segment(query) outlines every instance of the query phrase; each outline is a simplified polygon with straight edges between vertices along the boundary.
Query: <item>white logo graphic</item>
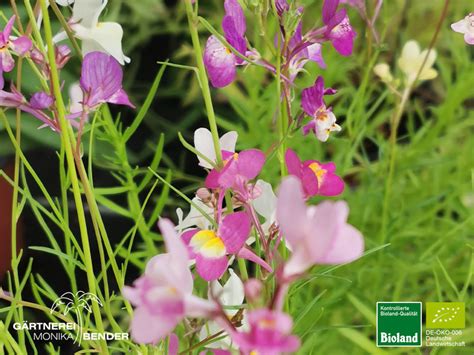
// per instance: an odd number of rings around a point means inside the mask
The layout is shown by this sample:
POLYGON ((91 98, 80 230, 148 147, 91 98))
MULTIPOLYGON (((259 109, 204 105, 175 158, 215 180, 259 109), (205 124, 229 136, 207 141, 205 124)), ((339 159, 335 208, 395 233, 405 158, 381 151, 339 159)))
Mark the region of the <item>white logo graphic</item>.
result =
POLYGON ((65 306, 61 314, 66 315, 72 311, 75 314, 79 328, 74 343, 78 342, 79 344, 82 338, 83 330, 82 332, 83 320, 82 313, 85 309, 88 313, 92 313, 91 307, 93 302, 95 302, 102 307, 102 303, 99 298, 95 295, 89 292, 77 291, 75 294, 71 292, 66 292, 56 299, 51 308, 50 314, 56 311, 63 306, 65 306))

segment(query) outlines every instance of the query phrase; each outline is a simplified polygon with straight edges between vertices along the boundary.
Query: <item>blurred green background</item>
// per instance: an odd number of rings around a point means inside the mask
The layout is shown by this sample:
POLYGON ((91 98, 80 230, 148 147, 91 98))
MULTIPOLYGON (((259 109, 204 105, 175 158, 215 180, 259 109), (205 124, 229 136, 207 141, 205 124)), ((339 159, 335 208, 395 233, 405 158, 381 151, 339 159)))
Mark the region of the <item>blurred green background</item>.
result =
MULTIPOLYGON (((424 49, 429 46, 445 1, 411 1, 393 0, 384 2, 376 27, 382 38, 380 45, 368 41, 366 26, 356 11, 348 7, 351 22, 358 33, 353 57, 341 57, 327 44, 323 46, 323 55, 329 68, 323 71, 314 65, 307 65, 308 72, 298 78, 296 85, 300 89, 311 85, 317 75, 323 75, 327 85, 340 90, 329 101, 344 130, 323 144, 311 136, 293 135, 288 143, 302 158, 336 162, 338 174, 344 176, 347 187, 341 198, 347 200, 351 210, 349 222, 363 232, 369 254, 352 264, 335 268, 315 267, 307 279, 296 284, 290 291, 289 302, 296 332, 302 339, 301 354, 422 354, 472 354, 474 350, 473 298, 474 248, 474 83, 473 48, 466 45, 461 35, 453 32, 448 25, 468 15, 473 3, 466 0, 451 1, 435 47, 438 54, 435 64, 439 76, 416 87, 409 101, 399 128, 393 184, 386 185, 389 163, 389 122, 398 100, 373 73, 371 65, 385 60, 397 74, 396 61, 405 42, 415 38, 424 49), (466 301, 466 328, 462 340, 468 341, 467 348, 407 349, 380 349, 375 347, 375 305, 376 301, 466 301), (382 226, 383 215, 386 219, 385 233, 382 226)), ((179 131, 191 142, 194 129, 208 125, 199 88, 193 72, 169 67, 165 72, 156 99, 128 148, 130 166, 149 166, 161 133, 165 134, 162 160, 158 171, 164 174, 171 170, 171 182, 190 196, 202 184, 204 172, 198 168, 196 158, 182 147, 176 135, 179 131)), ((160 66, 155 62, 170 59, 171 63, 194 64, 183 5, 179 2, 154 0, 129 1, 111 0, 104 18, 120 22, 124 27, 124 49, 133 62, 125 68, 125 85, 133 101, 139 104, 143 101, 160 66)), ((238 81, 227 88, 213 91, 220 132, 235 130, 239 132, 238 149, 257 148, 268 151, 278 138, 273 119, 277 103, 275 81, 260 68, 239 69, 238 81)), ((24 116, 24 146, 32 157, 53 156, 58 143, 56 136, 45 130, 38 134, 37 123, 33 118, 24 116)), ((108 161, 109 142, 100 141, 95 151, 96 186, 110 186, 113 178, 107 170, 113 162, 108 161)), ((200 14, 219 29, 223 11, 222 0, 201 1, 200 14)), ((268 54, 251 11, 247 11, 248 37, 265 58, 268 54)), ((305 7, 305 29, 319 22, 322 1, 300 1, 305 7)), ((265 165, 262 177, 278 187, 279 165, 275 154, 265 165)), ((162 214, 176 220, 175 207, 187 208, 186 203, 171 191, 162 214)), ((9 141, 0 125, 0 155, 7 158, 12 152, 9 141)), ((36 164, 39 174, 47 179, 54 165, 43 161, 36 164)), ((79 65, 64 76, 68 84, 78 77, 79 65)), ((121 117, 124 127, 133 119, 133 112, 124 110, 121 117)), ((109 210, 110 221, 119 220, 118 233, 125 218, 109 210)), ((151 214, 160 195, 152 198, 143 214, 151 214)), ((136 266, 140 267, 146 255, 138 250, 136 266)), ((7 16, 11 13, 5 1, 1 8, 7 16)), ((34 83, 25 82, 28 90, 35 90, 34 83)), ((367 6, 370 10, 376 1, 367 0, 367 6)), ((202 28, 202 43, 209 34, 202 28)), ((26 215, 26 225, 36 223, 26 215)), ((126 199, 118 199, 116 203, 126 205, 126 199)), ((270 23, 270 31, 275 31, 275 24, 270 23)))

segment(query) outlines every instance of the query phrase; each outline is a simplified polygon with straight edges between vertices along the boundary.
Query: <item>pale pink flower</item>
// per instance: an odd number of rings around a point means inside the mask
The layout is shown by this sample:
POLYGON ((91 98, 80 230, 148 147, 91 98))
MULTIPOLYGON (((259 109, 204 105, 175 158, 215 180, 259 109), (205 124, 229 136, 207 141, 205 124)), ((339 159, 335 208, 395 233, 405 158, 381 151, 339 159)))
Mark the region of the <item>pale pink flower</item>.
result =
POLYGON ((292 250, 292 254, 284 267, 283 276, 287 278, 301 274, 315 264, 333 264, 348 263, 361 257, 364 249, 364 243, 362 233, 347 222, 349 210, 346 201, 325 201, 316 206, 306 206, 303 189, 300 180, 290 175, 281 184, 278 195, 277 214, 277 219, 281 231, 292 250))
POLYGON ((168 253, 156 255, 147 264, 144 275, 135 281, 133 287, 125 286, 121 293, 136 307, 131 324, 131 335, 135 342, 142 343, 156 343, 171 333, 176 326, 185 316, 196 317, 210 317, 218 311, 217 307, 214 303, 197 297, 192 294, 193 286, 193 278, 189 266, 189 260, 187 248, 177 234, 173 225, 169 220, 161 219, 159 224, 168 253))

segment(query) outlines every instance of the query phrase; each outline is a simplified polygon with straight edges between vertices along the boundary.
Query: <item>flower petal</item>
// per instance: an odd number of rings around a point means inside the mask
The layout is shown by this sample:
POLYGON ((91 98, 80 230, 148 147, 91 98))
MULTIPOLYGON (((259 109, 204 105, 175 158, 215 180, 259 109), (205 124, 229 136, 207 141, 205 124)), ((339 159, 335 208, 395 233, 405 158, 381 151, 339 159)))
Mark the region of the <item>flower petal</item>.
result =
POLYGON ((319 75, 313 86, 307 88, 302 91, 302 97, 301 104, 304 110, 308 116, 314 116, 317 111, 320 107, 324 105, 323 99, 324 89, 324 79, 319 75))
POLYGON ((135 105, 132 104, 126 92, 121 88, 114 94, 108 99, 108 102, 114 104, 125 105, 135 109, 135 105))
POLYGON ((210 36, 207 42, 204 54, 204 61, 212 86, 219 88, 227 86, 235 80, 236 72, 236 59, 234 54, 223 45, 215 36, 210 36))
POLYGON ((452 30, 459 33, 464 33, 462 34, 468 33, 468 28, 469 24, 467 20, 465 19, 463 19, 459 21, 452 24, 451 25, 452 30))
POLYGON ((293 150, 289 148, 286 152, 285 155, 285 160, 289 175, 295 175, 293 176, 301 177, 301 165, 302 165, 301 161, 298 156, 293 150))
POLYGON ((82 67, 80 82, 83 91, 87 93, 87 105, 90 107, 96 106, 102 102, 105 102, 116 94, 121 89, 123 73, 121 68, 117 61, 114 58, 107 54, 99 52, 93 52, 85 55, 82 67))
POLYGON ((322 69, 326 69, 326 65, 322 56, 322 47, 320 43, 314 43, 306 48, 308 54, 308 58, 312 61, 317 63, 322 69))
MULTIPOLYGON (((199 152, 210 160, 214 162, 216 161, 216 156, 212 136, 211 132, 205 128, 198 128, 194 133, 194 146, 199 152)), ((199 165, 206 168, 212 169, 212 165, 200 157, 198 155, 197 157, 199 161, 199 165)))
POLYGON ((225 216, 219 226, 218 235, 223 241, 225 245, 226 249, 229 254, 233 254, 239 251, 243 246, 249 235, 251 227, 250 219, 245 212, 236 212, 225 216))
POLYGON ((271 219, 275 212, 276 208, 277 199, 273 191, 271 184, 262 180, 258 180, 255 185, 256 188, 260 190, 260 195, 252 201, 253 206, 258 214, 262 216, 267 220, 271 219))
POLYGON ((330 35, 331 42, 336 50, 343 56, 348 56, 352 54, 354 42, 354 38, 356 37, 356 33, 353 29, 350 24, 349 19, 346 15, 341 22, 337 25, 331 30, 330 35))
POLYGON ((226 256, 218 258, 206 258, 200 254, 196 254, 196 271, 203 279, 207 281, 211 281, 219 279, 225 272, 227 268, 228 264, 228 260, 226 256))
POLYGON ((237 34, 243 37, 246 31, 246 23, 244 13, 242 8, 237 0, 225 0, 224 5, 226 16, 230 17, 234 23, 235 29, 237 34))
POLYGON ((13 69, 15 65, 14 59, 13 58, 11 54, 7 49, 6 51, 0 52, 0 61, 1 61, 0 65, 3 69, 4 72, 11 72, 13 69))
POLYGON ((235 131, 231 131, 226 133, 219 139, 220 145, 220 149, 226 151, 231 152, 235 152, 235 148, 238 137, 238 133, 235 131))
POLYGON ((13 28, 16 17, 14 14, 8 21, 3 31, 3 38, 6 44, 8 42, 13 28))
POLYGON ((188 251, 186 246, 178 235, 172 222, 167 219, 160 219, 158 223, 159 227, 164 239, 168 253, 171 255, 172 261, 171 265, 169 265, 170 270, 173 271, 173 275, 177 283, 182 284, 179 288, 185 292, 191 292, 193 287, 193 282, 191 273, 188 267, 189 259, 188 251))
POLYGON ((351 225, 345 223, 338 231, 337 235, 332 242, 331 247, 323 257, 317 260, 318 263, 327 264, 335 264, 348 263, 361 257, 364 249, 364 241, 361 232, 351 225))
POLYGON ((179 340, 178 336, 174 333, 173 333, 169 335, 168 350, 168 355, 176 355, 178 354, 179 346, 179 340))
POLYGON ((99 16, 107 4, 108 0, 81 0, 79 1, 75 1, 73 9, 72 19, 71 19, 73 23, 80 23, 82 26, 90 28, 97 26, 99 16))
POLYGON ((175 317, 158 317, 150 314, 148 310, 144 307, 140 307, 135 309, 132 321, 131 322, 131 335, 134 341, 138 343, 156 343, 162 339, 174 329, 179 321, 179 319, 175 317))
POLYGON ((120 24, 113 22, 102 22, 97 27, 89 28, 85 27, 80 24, 71 25, 71 27, 75 32, 76 36, 83 41, 83 53, 86 54, 95 51, 99 48, 104 52, 111 55, 122 65, 130 62, 130 58, 124 55, 122 48, 123 29, 120 24))
POLYGON ((185 308, 186 315, 190 317, 201 317, 212 318, 212 316, 218 309, 217 305, 213 302, 198 297, 191 294, 186 295, 184 300, 185 308))
POLYGON ((255 149, 248 149, 250 150, 245 150, 239 153, 238 157, 236 161, 238 168, 238 173, 243 176, 247 179, 250 180, 256 177, 260 172, 265 162, 265 155, 262 151, 255 149))
POLYGON ((300 242, 304 237, 306 233, 308 224, 306 217, 306 207, 301 183, 299 179, 293 176, 289 176, 284 179, 279 188, 277 206, 277 219, 280 229, 292 248, 300 242))
POLYGON ((319 193, 319 184, 318 179, 315 173, 309 168, 305 168, 303 169, 302 170, 301 181, 307 198, 308 197, 313 196, 319 193))
POLYGON ((324 175, 319 191, 319 194, 325 196, 336 196, 340 194, 344 191, 345 185, 343 179, 338 176, 332 173, 328 172, 324 175))
POLYGON ((31 49, 32 45, 32 44, 31 40, 27 37, 26 36, 22 36, 12 41, 11 46, 11 47, 18 55, 22 56, 31 49))

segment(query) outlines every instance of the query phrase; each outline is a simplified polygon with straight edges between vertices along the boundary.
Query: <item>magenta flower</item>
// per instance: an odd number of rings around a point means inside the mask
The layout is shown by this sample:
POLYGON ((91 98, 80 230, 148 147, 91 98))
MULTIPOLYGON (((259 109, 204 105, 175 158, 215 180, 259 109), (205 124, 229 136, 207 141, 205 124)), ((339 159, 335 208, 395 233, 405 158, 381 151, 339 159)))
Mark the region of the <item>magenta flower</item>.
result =
POLYGON ((307 160, 302 162, 294 151, 288 148, 285 155, 285 159, 289 174, 295 176, 300 179, 306 197, 317 195, 317 194, 325 196, 335 196, 341 194, 344 189, 344 181, 334 173, 336 168, 335 164, 333 162, 325 163, 321 163, 315 160, 307 160))
POLYGON ((84 94, 84 98, 82 103, 87 110, 94 110, 103 103, 110 103, 124 105, 134 108, 122 86, 123 73, 120 65, 114 57, 101 52, 90 52, 84 58, 81 72, 80 85, 84 94))
POLYGON ((300 342, 297 336, 291 335, 292 325, 291 317, 284 313, 278 311, 266 309, 258 309, 248 313, 248 320, 250 328, 248 332, 238 332, 234 331, 231 335, 233 340, 242 352, 247 355, 254 354, 277 355, 283 353, 293 353, 299 348, 300 342))
POLYGON ((323 17, 323 21, 326 26, 325 37, 330 40, 334 48, 343 56, 348 56, 352 54, 354 41, 357 34, 356 33, 351 26, 345 9, 336 10, 339 4, 339 0, 325 0, 322 13, 323 17))
POLYGON ((135 281, 133 287, 125 286, 122 291, 123 295, 136 307, 131 324, 131 336, 137 343, 156 343, 171 333, 178 323, 186 316, 194 317, 211 316, 217 311, 217 306, 211 302, 192 295, 193 285, 193 278, 188 266, 189 262, 188 253, 184 244, 177 234, 172 223, 168 220, 162 219, 159 224, 165 243, 168 252, 154 257, 147 264, 144 275, 135 281))
POLYGON ((21 56, 23 55, 31 48, 32 44, 31 40, 24 36, 17 38, 11 36, 11 34, 16 16, 12 16, 7 23, 4 29, 0 34, 0 89, 3 89, 4 85, 3 72, 10 72, 13 70, 15 63, 10 51, 11 50, 17 54, 21 56))
POLYGON ((324 79, 319 75, 314 85, 303 90, 301 105, 306 114, 313 119, 308 124, 303 127, 303 134, 306 135, 310 132, 313 132, 319 140, 323 142, 327 141, 331 132, 334 131, 340 131, 341 127, 336 122, 336 118, 331 109, 326 107, 323 99, 324 95, 332 95, 336 93, 336 90, 329 88, 324 88, 324 79))
POLYGON ((48 108, 53 104, 52 97, 43 92, 40 92, 32 95, 31 102, 28 102, 24 96, 12 85, 11 92, 8 92, 4 90, 0 90, 0 107, 7 108, 16 108, 28 113, 42 121, 44 126, 48 126, 55 131, 59 131, 59 128, 56 122, 54 121, 46 114, 41 110, 48 108))
POLYGON ((281 231, 292 250, 292 254, 284 266, 283 277, 288 278, 299 275, 315 264, 333 264, 348 263, 361 257, 364 249, 364 241, 361 233, 356 228, 346 223, 349 211, 346 201, 325 201, 316 206, 306 207, 303 189, 300 180, 290 175, 281 184, 278 196, 277 211, 277 219, 281 231))
MULTIPOLYGON (((231 50, 223 45, 216 36, 210 36, 207 42, 204 54, 204 61, 212 86, 219 88, 224 87, 235 81, 236 71, 236 66, 243 63, 242 59, 233 54, 231 50)), ((246 25, 245 18, 243 10, 237 0, 225 0, 224 5, 226 14, 222 22, 222 26, 225 38, 233 48, 243 55, 245 55, 247 48, 246 37, 245 39, 246 25)))
POLYGON ((264 153, 256 149, 243 150, 239 153, 232 153, 223 151, 223 157, 225 161, 225 167, 220 171, 214 169, 210 171, 205 181, 206 187, 214 189, 219 188, 226 190, 227 189, 233 189, 234 191, 242 201, 247 201, 254 197, 252 193, 253 189, 248 187, 248 182, 256 177, 260 172, 265 162, 265 157, 264 153))
POLYGON ((452 24, 451 25, 452 30, 456 32, 464 34, 464 41, 467 43, 465 44, 474 45, 474 13, 469 13, 465 18, 459 21, 452 24))
MULTIPOLYGON (((288 48, 291 58, 289 62, 290 80, 293 81, 297 74, 302 71, 305 65, 310 61, 317 63, 322 69, 326 69, 326 65, 322 56, 321 50, 322 46, 320 43, 304 43, 302 33, 302 21, 300 21, 293 36, 292 37, 289 42, 288 48)), ((302 9, 299 10, 302 12, 302 9)))
POLYGON ((243 248, 250 233, 251 225, 249 217, 243 212, 235 212, 224 217, 220 223, 217 232, 210 230, 199 230, 195 229, 184 233, 182 237, 188 248, 190 258, 196 260, 196 271, 204 280, 208 281, 217 280, 224 274, 228 266, 228 255, 237 255, 243 248))

